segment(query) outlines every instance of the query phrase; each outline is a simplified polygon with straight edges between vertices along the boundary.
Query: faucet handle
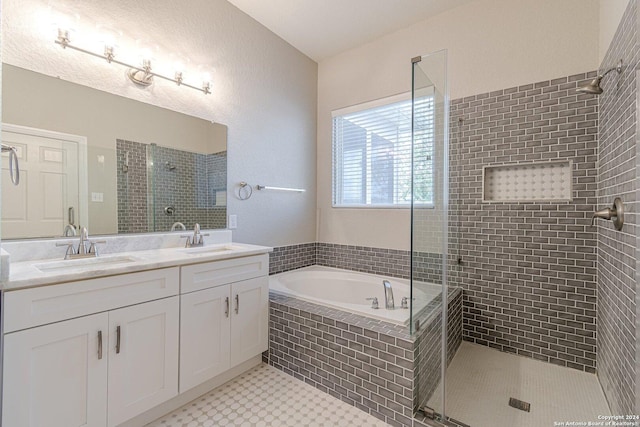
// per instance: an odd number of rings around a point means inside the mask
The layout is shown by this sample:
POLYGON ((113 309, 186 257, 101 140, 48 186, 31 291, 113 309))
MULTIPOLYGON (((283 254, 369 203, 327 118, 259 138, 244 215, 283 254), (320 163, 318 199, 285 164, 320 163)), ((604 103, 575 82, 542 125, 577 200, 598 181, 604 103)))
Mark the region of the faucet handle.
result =
POLYGON ((607 220, 612 220, 614 226, 616 230, 621 231, 624 223, 624 209, 622 199, 617 196, 614 200, 613 206, 610 208, 606 208, 595 212, 592 217, 591 225, 594 226, 596 218, 599 218, 607 220))
POLYGON ((408 299, 405 295, 405 297, 402 297, 401 304, 401 309, 408 309, 408 299))
POLYGON ((199 245, 204 245, 204 241, 203 237, 211 235, 208 233, 199 233, 199 238, 198 242, 195 242, 199 245))
POLYGON ((106 240, 99 240, 97 241, 91 241, 90 244, 89 253, 95 254, 95 256, 98 256, 98 251, 96 245, 99 244, 105 244, 107 243, 106 240))
POLYGON ((76 252, 74 248, 74 243, 72 242, 60 242, 55 244, 58 247, 63 246, 67 246, 67 250, 65 254, 65 259, 67 259, 72 255, 76 255, 76 252))
POLYGON ((193 235, 180 235, 181 238, 186 238, 185 248, 189 248, 190 247, 194 244, 192 240, 193 235))
POLYGON ((371 308, 374 309, 378 309, 379 307, 379 305, 377 297, 373 297, 371 298, 367 298, 365 299, 372 302, 371 308))

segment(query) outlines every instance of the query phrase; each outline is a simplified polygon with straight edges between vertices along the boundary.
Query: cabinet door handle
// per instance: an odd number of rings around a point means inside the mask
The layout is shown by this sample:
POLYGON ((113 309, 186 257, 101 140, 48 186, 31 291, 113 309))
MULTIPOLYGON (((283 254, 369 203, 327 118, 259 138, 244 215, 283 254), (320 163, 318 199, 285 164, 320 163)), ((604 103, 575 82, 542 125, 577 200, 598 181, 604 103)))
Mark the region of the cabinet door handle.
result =
POLYGON ((226 297, 225 300, 226 307, 225 310, 225 316, 228 317, 229 317, 229 313, 230 305, 229 297, 226 297))
POLYGON ((98 360, 101 360, 103 356, 103 349, 102 330, 98 331, 98 360))
POLYGON ((235 312, 237 315, 239 312, 239 294, 236 294, 235 299, 236 303, 235 312))
POLYGON ((120 353, 121 345, 121 327, 119 326, 117 326, 116 331, 116 354, 118 354, 120 353))

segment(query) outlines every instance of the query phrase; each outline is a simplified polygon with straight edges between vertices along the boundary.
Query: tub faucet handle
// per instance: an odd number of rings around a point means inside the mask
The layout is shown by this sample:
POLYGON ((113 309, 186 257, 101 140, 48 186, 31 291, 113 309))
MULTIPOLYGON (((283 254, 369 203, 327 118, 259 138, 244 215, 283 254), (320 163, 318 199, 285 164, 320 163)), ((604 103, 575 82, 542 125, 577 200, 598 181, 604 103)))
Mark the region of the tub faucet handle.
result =
POLYGON ((379 305, 377 297, 373 297, 371 298, 367 298, 365 299, 372 302, 371 308, 374 309, 378 309, 379 307, 379 305))

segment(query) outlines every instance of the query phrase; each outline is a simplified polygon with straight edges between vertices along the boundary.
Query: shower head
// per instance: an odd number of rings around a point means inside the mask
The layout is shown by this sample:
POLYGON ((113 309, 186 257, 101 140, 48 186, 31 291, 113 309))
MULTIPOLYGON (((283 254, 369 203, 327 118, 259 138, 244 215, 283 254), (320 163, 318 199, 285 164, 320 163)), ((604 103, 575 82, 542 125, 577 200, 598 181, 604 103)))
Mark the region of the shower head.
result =
POLYGON ((578 88, 577 91, 578 92, 582 93, 599 95, 604 92, 603 91, 603 90, 600 86, 601 81, 603 77, 604 76, 597 76, 597 77, 587 84, 578 88))
POLYGON ((577 92, 589 94, 599 95, 603 93, 603 89, 601 88, 600 84, 603 78, 608 74, 613 71, 617 71, 618 73, 622 73, 622 60, 620 60, 617 66, 609 69, 603 74, 598 76, 589 83, 585 85, 578 88, 577 92))

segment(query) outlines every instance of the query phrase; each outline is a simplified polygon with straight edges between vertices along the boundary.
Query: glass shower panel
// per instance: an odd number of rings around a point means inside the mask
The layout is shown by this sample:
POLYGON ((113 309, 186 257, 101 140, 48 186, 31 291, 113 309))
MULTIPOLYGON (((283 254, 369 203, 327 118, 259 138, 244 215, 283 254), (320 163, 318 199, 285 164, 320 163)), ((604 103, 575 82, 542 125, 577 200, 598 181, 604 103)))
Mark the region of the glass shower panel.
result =
POLYGON ((411 221, 411 313, 410 328, 418 347, 418 354, 416 379, 418 396, 416 409, 432 409, 437 413, 436 418, 442 418, 445 412, 444 397, 444 378, 447 356, 447 310, 448 306, 447 271, 448 238, 447 234, 448 196, 448 142, 449 100, 447 78, 447 50, 412 59, 412 198, 411 221))

